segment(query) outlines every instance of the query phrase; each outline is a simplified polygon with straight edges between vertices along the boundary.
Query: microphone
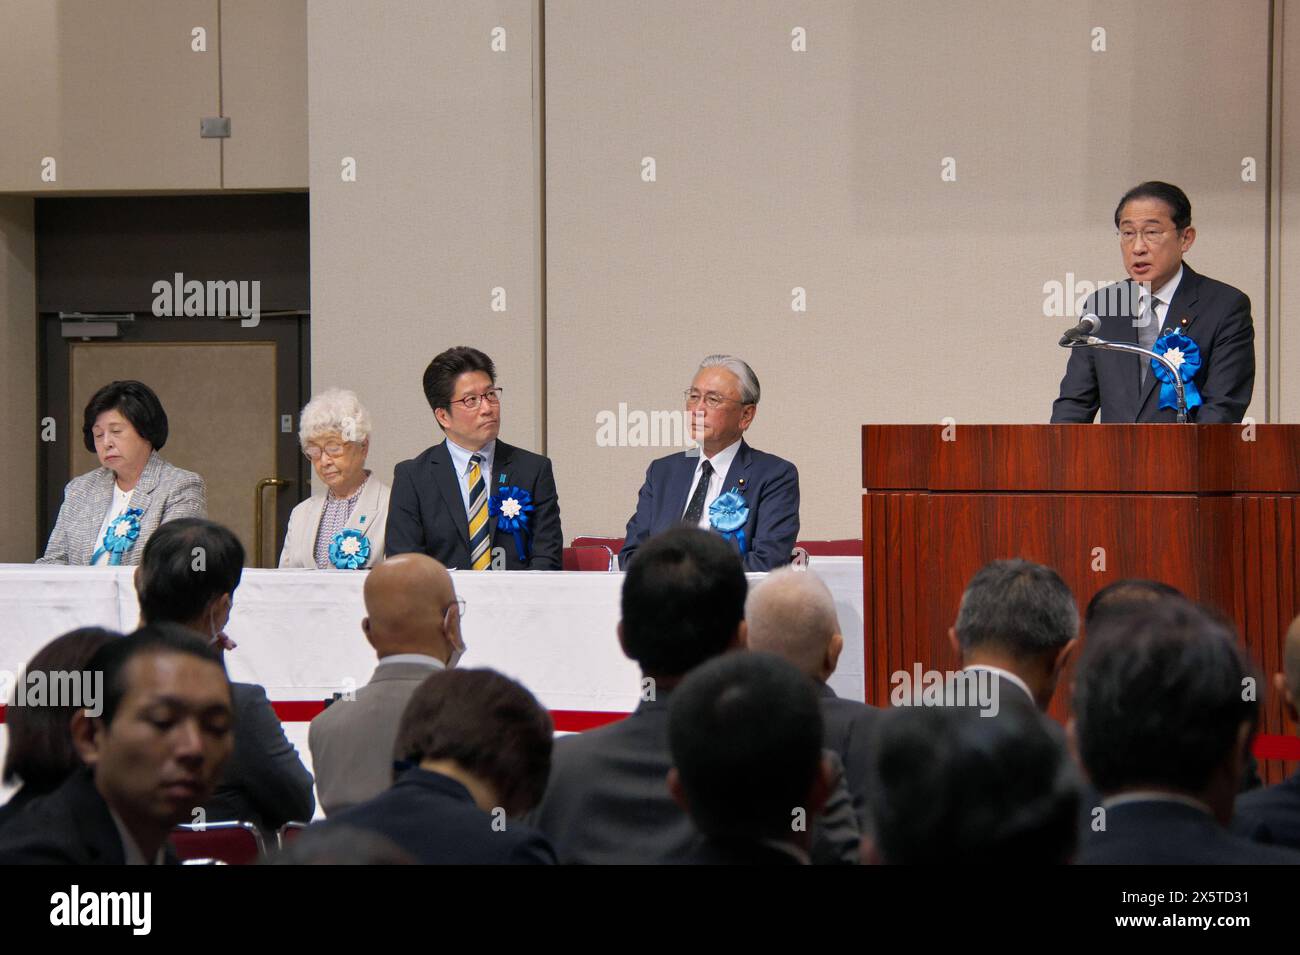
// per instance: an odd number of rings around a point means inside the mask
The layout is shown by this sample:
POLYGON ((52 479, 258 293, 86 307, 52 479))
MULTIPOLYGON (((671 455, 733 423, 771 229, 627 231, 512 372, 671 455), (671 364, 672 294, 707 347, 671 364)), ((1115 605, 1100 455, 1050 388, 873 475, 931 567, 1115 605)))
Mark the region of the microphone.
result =
POLYGON ((1094 335, 1099 329, 1101 325, 1100 319, 1094 314, 1089 313, 1083 316, 1077 325, 1064 333, 1060 340, 1059 345, 1066 346, 1081 339, 1094 335))

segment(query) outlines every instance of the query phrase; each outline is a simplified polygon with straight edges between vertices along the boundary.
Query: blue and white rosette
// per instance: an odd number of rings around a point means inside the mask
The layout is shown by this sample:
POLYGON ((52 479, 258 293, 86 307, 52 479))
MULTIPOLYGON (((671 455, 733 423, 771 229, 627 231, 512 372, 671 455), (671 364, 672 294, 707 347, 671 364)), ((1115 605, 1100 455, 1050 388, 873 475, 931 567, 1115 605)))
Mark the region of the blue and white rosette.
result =
POLYGON ((497 519, 497 530, 504 530, 512 535, 515 541, 517 558, 522 563, 527 561, 531 534, 530 521, 534 508, 529 491, 512 485, 500 485, 489 501, 489 515, 497 519))
MULTIPOLYGON (((1178 332, 1160 337, 1151 350, 1163 356, 1176 366, 1183 381, 1186 406, 1189 411, 1200 406, 1203 402, 1198 390, 1192 379, 1201 368, 1201 356, 1199 347, 1195 341, 1178 332)), ((1161 383, 1159 409, 1177 409, 1177 398, 1172 373, 1161 363, 1153 359, 1150 363, 1154 374, 1161 383)))
POLYGON ((709 507, 709 519, 710 527, 721 534, 726 539, 735 541, 742 556, 747 552, 747 543, 744 530, 749 514, 749 508, 737 489, 733 489, 719 496, 709 507))
POLYGON ((131 507, 110 523, 105 533, 101 546, 92 555, 91 564, 95 564, 103 553, 109 554, 109 565, 120 565, 124 554, 132 547, 139 537, 140 529, 140 519, 143 514, 143 509, 131 507))
POLYGON ((355 570, 364 567, 370 556, 371 548, 369 539, 357 530, 348 528, 336 533, 330 543, 328 554, 330 561, 336 569, 355 570))

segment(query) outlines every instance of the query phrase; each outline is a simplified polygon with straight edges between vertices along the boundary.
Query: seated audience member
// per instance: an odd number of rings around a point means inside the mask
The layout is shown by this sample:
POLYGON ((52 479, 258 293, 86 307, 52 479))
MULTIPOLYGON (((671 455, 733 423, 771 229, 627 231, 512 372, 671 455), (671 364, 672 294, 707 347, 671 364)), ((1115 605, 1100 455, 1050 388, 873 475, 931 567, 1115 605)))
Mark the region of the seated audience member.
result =
POLYGON ((777 654, 815 681, 825 728, 825 747, 834 751, 843 763, 845 781, 861 828, 866 822, 866 787, 870 761, 870 742, 879 710, 860 701, 839 698, 826 682, 835 671, 844 644, 832 595, 824 583, 813 572, 784 568, 773 572, 750 591, 745 608, 749 649, 777 654))
POLYGON ((338 813, 320 827, 343 825, 379 832, 423 864, 554 864, 555 853, 543 835, 514 818, 535 807, 545 787, 551 759, 553 727, 549 714, 523 686, 489 669, 437 671, 418 686, 403 715, 393 753, 397 761, 411 766, 397 777, 391 788, 368 801, 338 813))
POLYGON ((279 865, 415 865, 419 862, 411 855, 400 848, 390 839, 374 831, 338 824, 312 826, 298 835, 283 849, 269 856, 262 864, 279 865))
POLYGON ((206 516, 205 484, 199 475, 171 465, 159 455, 168 438, 168 419, 156 394, 140 381, 114 381, 99 389, 87 404, 83 417, 83 442, 88 452, 96 454, 102 466, 72 479, 65 487, 64 497, 44 555, 35 562, 78 565, 137 565, 149 537, 162 523, 182 517, 206 516))
POLYGON ((705 357, 684 396, 691 437, 699 446, 660 458, 650 463, 619 557, 620 567, 627 569, 642 544, 653 535, 682 524, 712 531, 727 539, 742 556, 746 571, 764 571, 789 564, 799 528, 799 484, 796 466, 782 458, 751 448, 742 437, 755 418, 761 390, 756 376, 748 364, 730 354, 705 357))
POLYGON ((1159 581, 1131 578, 1110 584, 1096 592, 1087 605, 1084 616, 1085 631, 1090 631, 1101 620, 1111 614, 1124 614, 1165 599, 1186 600, 1185 596, 1177 588, 1159 581))
MULTIPOLYGON (((1242 794, 1237 800, 1234 830, 1248 829, 1258 841, 1300 849, 1300 770, 1281 783, 1242 794)), ((1290 623, 1285 639, 1283 665, 1285 671, 1274 675, 1274 686, 1281 698, 1284 711, 1292 723, 1300 723, 1300 714, 1297 710, 1297 703, 1300 699, 1300 616, 1290 623)))
POLYGON ((694 864, 809 864, 810 827, 829 795, 832 771, 823 758, 823 721, 817 693, 805 675, 783 659, 767 653, 736 653, 720 656, 693 669, 674 692, 669 710, 668 732, 673 765, 667 783, 674 798, 688 814, 702 835, 684 860, 694 864))
POLYGON ((1083 834, 1078 862, 1096 864, 1239 864, 1300 862, 1300 854, 1254 843, 1227 831, 1246 755, 1257 726, 1259 703, 1242 690, 1250 670, 1231 632, 1202 611, 1184 602, 1158 601, 1146 607, 1101 619, 1088 638, 1075 681, 1070 729, 1083 767, 1102 800, 1083 834))
MULTIPOLYGON (((135 579, 143 624, 178 623, 196 632, 223 654, 235 645, 223 632, 230 616, 234 592, 242 576, 244 550, 236 536, 225 527, 205 519, 189 518, 164 524, 147 545, 135 579)), ((251 822, 266 831, 274 831, 288 821, 309 821, 314 811, 312 779, 286 735, 261 685, 231 682, 235 712, 234 751, 218 787, 203 806, 206 822, 237 820, 251 822)))
POLYGON ((988 671, 995 679, 997 707, 1024 701, 1046 711, 1055 692, 1059 677, 1076 644, 1079 624, 1077 608, 1069 588, 1053 569, 1023 559, 991 561, 972 577, 963 594, 955 623, 948 636, 966 671, 988 671))
POLYGON ((872 834, 865 849, 869 861, 878 864, 1044 865, 1069 863, 1076 846, 1079 793, 1077 773, 1058 728, 1028 706, 1005 706, 997 718, 986 718, 974 707, 899 707, 886 711, 879 723, 873 767, 870 809, 872 834))
POLYGON ((90 659, 102 645, 122 635, 102 628, 89 627, 72 631, 54 639, 37 652, 17 678, 30 686, 33 675, 38 674, 47 692, 58 685, 54 674, 72 674, 78 699, 60 701, 45 696, 34 702, 29 700, 22 706, 11 700, 6 712, 7 745, 2 774, 3 782, 8 785, 21 781, 21 786, 0 809, 0 827, 33 799, 51 792, 82 764, 73 745, 69 724, 75 713, 82 708, 94 709, 99 700, 90 699, 96 692, 93 680, 88 684, 81 679, 90 659))
MULTIPOLYGON (((668 735, 669 702, 674 689, 697 664, 746 645, 746 626, 743 616, 747 585, 741 561, 734 547, 717 535, 692 528, 674 528, 648 541, 623 579, 618 637, 624 653, 642 668, 641 699, 635 711, 617 723, 558 739, 547 792, 531 821, 549 837, 564 862, 589 864, 679 862, 697 837, 690 821, 673 799, 665 781, 671 764, 668 735)), ((813 862, 851 862, 856 859, 859 832, 837 758, 833 759, 836 786, 819 825, 814 828, 813 862)))
POLYGON ((0 832, 0 864, 118 865, 176 863, 166 838, 174 825, 191 820, 192 809, 209 796, 233 747, 231 691, 219 653, 184 628, 165 624, 143 628, 127 637, 107 641, 87 664, 91 672, 103 672, 103 709, 96 717, 88 710, 78 711, 71 721, 71 737, 84 768, 76 769, 54 792, 33 801, 0 832))
POLYGON ((380 660, 368 684, 356 690, 354 698, 338 698, 310 723, 309 744, 320 804, 327 816, 371 798, 389 788, 393 779, 392 751, 401 717, 414 691, 432 672, 454 665, 464 646, 460 633, 460 607, 450 575, 436 560, 415 553, 393 556, 370 572, 363 587, 367 614, 361 627, 380 660))
POLYGON ((335 569, 349 570, 373 567, 383 560, 390 487, 365 468, 372 423, 369 414, 352 391, 333 388, 313 398, 300 412, 299 443, 326 489, 297 504, 291 513, 279 564, 280 568, 335 569))

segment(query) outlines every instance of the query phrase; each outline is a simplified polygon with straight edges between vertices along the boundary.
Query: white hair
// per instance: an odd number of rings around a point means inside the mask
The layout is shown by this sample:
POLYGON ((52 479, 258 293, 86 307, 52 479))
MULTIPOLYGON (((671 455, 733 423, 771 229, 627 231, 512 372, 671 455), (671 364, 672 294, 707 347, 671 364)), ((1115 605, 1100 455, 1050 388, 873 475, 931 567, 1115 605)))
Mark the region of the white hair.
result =
POLYGON ((749 649, 773 653, 782 657, 810 676, 818 676, 828 645, 839 627, 833 596, 823 581, 811 571, 786 567, 773 572, 750 590, 745 609, 749 649))
POLYGON ((734 356, 723 354, 715 354, 707 357, 702 360, 699 366, 700 370, 712 367, 722 367, 732 372, 739 380, 742 402, 746 404, 758 404, 760 397, 760 386, 757 378, 751 367, 743 360, 734 356))
POLYGON ((331 388, 313 397, 300 412, 299 443, 304 447, 310 442, 326 434, 337 433, 347 442, 363 442, 369 437, 371 430, 370 416, 353 391, 344 389, 331 388))

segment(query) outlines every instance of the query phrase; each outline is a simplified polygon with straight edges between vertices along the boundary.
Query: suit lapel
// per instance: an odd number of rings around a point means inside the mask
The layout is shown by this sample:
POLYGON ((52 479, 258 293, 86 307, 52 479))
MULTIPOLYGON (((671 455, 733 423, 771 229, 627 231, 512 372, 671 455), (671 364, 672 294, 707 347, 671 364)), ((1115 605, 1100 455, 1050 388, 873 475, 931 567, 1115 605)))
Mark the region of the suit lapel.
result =
POLYGON ((162 471, 162 464, 161 459, 155 450, 150 456, 133 493, 128 506, 139 509, 147 515, 152 499, 152 495, 158 486, 162 471))
POLYGON ((693 481, 694 474, 703 453, 701 448, 698 454, 684 453, 673 460, 674 467, 665 499, 670 505, 671 526, 680 523, 686 508, 693 481))
POLYGON ((467 549, 469 542, 468 521, 463 498, 460 491, 460 478, 456 473, 445 440, 434 448, 431 458, 434 481, 440 492, 456 526, 462 541, 467 549))
POLYGON ((495 492, 496 488, 501 486, 501 476, 505 476, 508 483, 517 483, 510 480, 508 469, 512 461, 514 448, 497 439, 494 451, 491 476, 493 484, 487 487, 489 498, 489 541, 494 540, 497 530, 498 516, 491 514, 490 501, 495 492))
MULTIPOLYGON (((361 532, 363 536, 368 536, 369 532, 375 521, 379 504, 380 488, 380 482, 371 475, 367 480, 365 488, 353 509, 345 525, 345 529, 352 529, 361 532)), ((316 523, 320 524, 318 515, 316 523)), ((323 510, 323 499, 321 507, 323 510)))
POLYGON ((734 457, 722 484, 721 493, 726 493, 734 488, 743 496, 748 488, 748 477, 747 473, 751 463, 751 452, 749 447, 742 437, 737 454, 734 457))
MULTIPOLYGON (((1167 333, 1179 333, 1186 334, 1196 317, 1195 306, 1199 296, 1199 276, 1184 262, 1182 277, 1166 311, 1165 319, 1157 333, 1157 339, 1167 333)), ((1158 397, 1153 400, 1152 395, 1157 392, 1157 377, 1151 373, 1139 397, 1137 420, 1140 420, 1148 402, 1155 401, 1157 406, 1152 409, 1153 414, 1158 408, 1158 397)))

